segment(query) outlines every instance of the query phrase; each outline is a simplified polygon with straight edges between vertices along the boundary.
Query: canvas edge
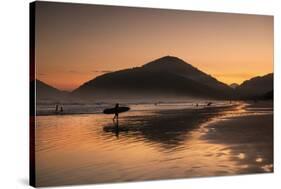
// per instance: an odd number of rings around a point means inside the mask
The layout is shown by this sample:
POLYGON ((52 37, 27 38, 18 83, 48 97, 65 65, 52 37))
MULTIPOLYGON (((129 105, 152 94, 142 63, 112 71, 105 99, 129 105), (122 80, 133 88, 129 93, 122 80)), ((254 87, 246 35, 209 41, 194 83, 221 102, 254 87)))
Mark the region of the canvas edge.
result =
POLYGON ((32 2, 30 3, 29 4, 29 185, 35 187, 36 187, 36 181, 35 160, 35 12, 36 2, 32 2))

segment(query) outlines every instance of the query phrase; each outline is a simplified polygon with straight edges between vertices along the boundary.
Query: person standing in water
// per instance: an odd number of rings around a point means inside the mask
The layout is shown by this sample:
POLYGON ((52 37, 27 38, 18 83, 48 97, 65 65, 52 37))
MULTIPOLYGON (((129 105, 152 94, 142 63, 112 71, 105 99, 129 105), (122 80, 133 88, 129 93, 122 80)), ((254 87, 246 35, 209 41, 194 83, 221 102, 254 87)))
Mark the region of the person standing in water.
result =
POLYGON ((58 113, 58 104, 56 104, 55 111, 55 113, 58 113))
POLYGON ((115 114, 113 120, 114 122, 116 118, 117 122, 118 122, 118 110, 119 106, 118 102, 115 106, 115 114))
POLYGON ((63 113, 63 106, 61 104, 60 113, 63 113))

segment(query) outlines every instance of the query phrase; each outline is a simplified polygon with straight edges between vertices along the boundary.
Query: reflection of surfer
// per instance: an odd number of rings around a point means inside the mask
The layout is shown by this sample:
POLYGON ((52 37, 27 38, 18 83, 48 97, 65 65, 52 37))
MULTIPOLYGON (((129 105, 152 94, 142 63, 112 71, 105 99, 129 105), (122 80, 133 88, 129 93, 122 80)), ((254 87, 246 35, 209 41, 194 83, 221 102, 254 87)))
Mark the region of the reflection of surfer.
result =
POLYGON ((119 104, 117 103, 115 106, 115 114, 113 120, 114 122, 116 118, 118 122, 118 115, 119 111, 118 113, 119 104))

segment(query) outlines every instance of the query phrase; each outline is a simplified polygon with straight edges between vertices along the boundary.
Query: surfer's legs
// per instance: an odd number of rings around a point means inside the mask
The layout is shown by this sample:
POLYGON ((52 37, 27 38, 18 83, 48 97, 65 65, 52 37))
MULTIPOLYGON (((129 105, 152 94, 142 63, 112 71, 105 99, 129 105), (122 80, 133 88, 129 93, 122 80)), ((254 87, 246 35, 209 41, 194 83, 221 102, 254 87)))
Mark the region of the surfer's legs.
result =
POLYGON ((118 114, 115 114, 114 118, 113 116, 113 121, 117 120, 118 122, 118 114))

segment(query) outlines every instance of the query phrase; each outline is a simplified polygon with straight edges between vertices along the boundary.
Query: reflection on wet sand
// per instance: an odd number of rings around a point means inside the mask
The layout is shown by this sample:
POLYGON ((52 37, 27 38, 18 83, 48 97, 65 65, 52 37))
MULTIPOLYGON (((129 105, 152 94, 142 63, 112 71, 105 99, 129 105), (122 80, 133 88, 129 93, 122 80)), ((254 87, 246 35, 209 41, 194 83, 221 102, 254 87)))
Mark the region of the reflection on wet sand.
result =
MULTIPOLYGON (((208 145, 210 142, 213 146, 215 141, 221 144, 228 144, 229 140, 234 140, 232 145, 226 145, 232 151, 232 159, 238 158, 241 164, 239 173, 272 172, 273 170, 273 114, 273 107, 262 107, 269 104, 261 104, 263 103, 252 105, 244 103, 234 106, 214 109, 211 110, 207 108, 198 110, 185 110, 169 112, 161 112, 161 120, 153 118, 148 123, 136 126, 137 125, 125 125, 120 131, 122 132, 138 134, 150 141, 156 142, 160 143, 160 147, 180 149, 178 145, 186 145, 185 141, 188 139, 189 141, 197 135, 204 139, 208 139, 208 145), (188 124, 178 127, 178 125, 182 125, 187 118, 189 120, 188 124), (162 127, 162 124, 158 123, 163 121, 166 127, 162 127), (246 152, 242 153, 238 153, 237 150, 241 152, 242 148, 246 152), (170 114, 176 114, 170 117, 166 115, 170 114), (267 158, 260 158, 261 154, 267 158), (161 133, 161 137, 159 137, 159 133, 161 133), (195 129, 195 131, 190 132, 195 129)), ((105 126, 103 131, 108 132, 109 126, 105 126)), ((224 156, 224 152, 218 154, 224 156)))
POLYGON ((37 118, 36 151, 38 168, 37 173, 37 181, 40 186, 53 185, 133 181, 160 179, 183 178, 201 176, 231 175, 240 173, 273 172, 272 149, 273 126, 272 119, 272 104, 268 104, 261 107, 240 102, 227 107, 214 107, 191 109, 135 111, 122 114, 117 125, 111 118, 105 115, 98 114, 55 116, 43 116, 37 118))
POLYGON ((189 136, 189 132, 197 128, 198 130, 198 125, 207 121, 212 117, 217 115, 224 109, 228 109, 229 107, 225 108, 209 108, 188 110, 167 110, 152 114, 153 115, 144 115, 132 116, 120 119, 119 123, 119 127, 117 128, 115 124, 109 123, 102 128, 106 132, 115 132, 118 130, 118 132, 126 133, 126 137, 140 137, 147 141, 157 143, 164 148, 172 148, 178 145, 182 145, 189 136))
POLYGON ((238 117, 235 119, 226 119, 218 123, 209 125, 209 128, 216 128, 216 132, 214 133, 209 132, 209 133, 202 137, 207 140, 211 143, 221 143, 225 144, 230 147, 233 155, 233 159, 241 164, 244 169, 240 169, 238 173, 250 173, 269 172, 273 172, 273 114, 255 114, 253 115, 246 115, 242 117, 238 117))

